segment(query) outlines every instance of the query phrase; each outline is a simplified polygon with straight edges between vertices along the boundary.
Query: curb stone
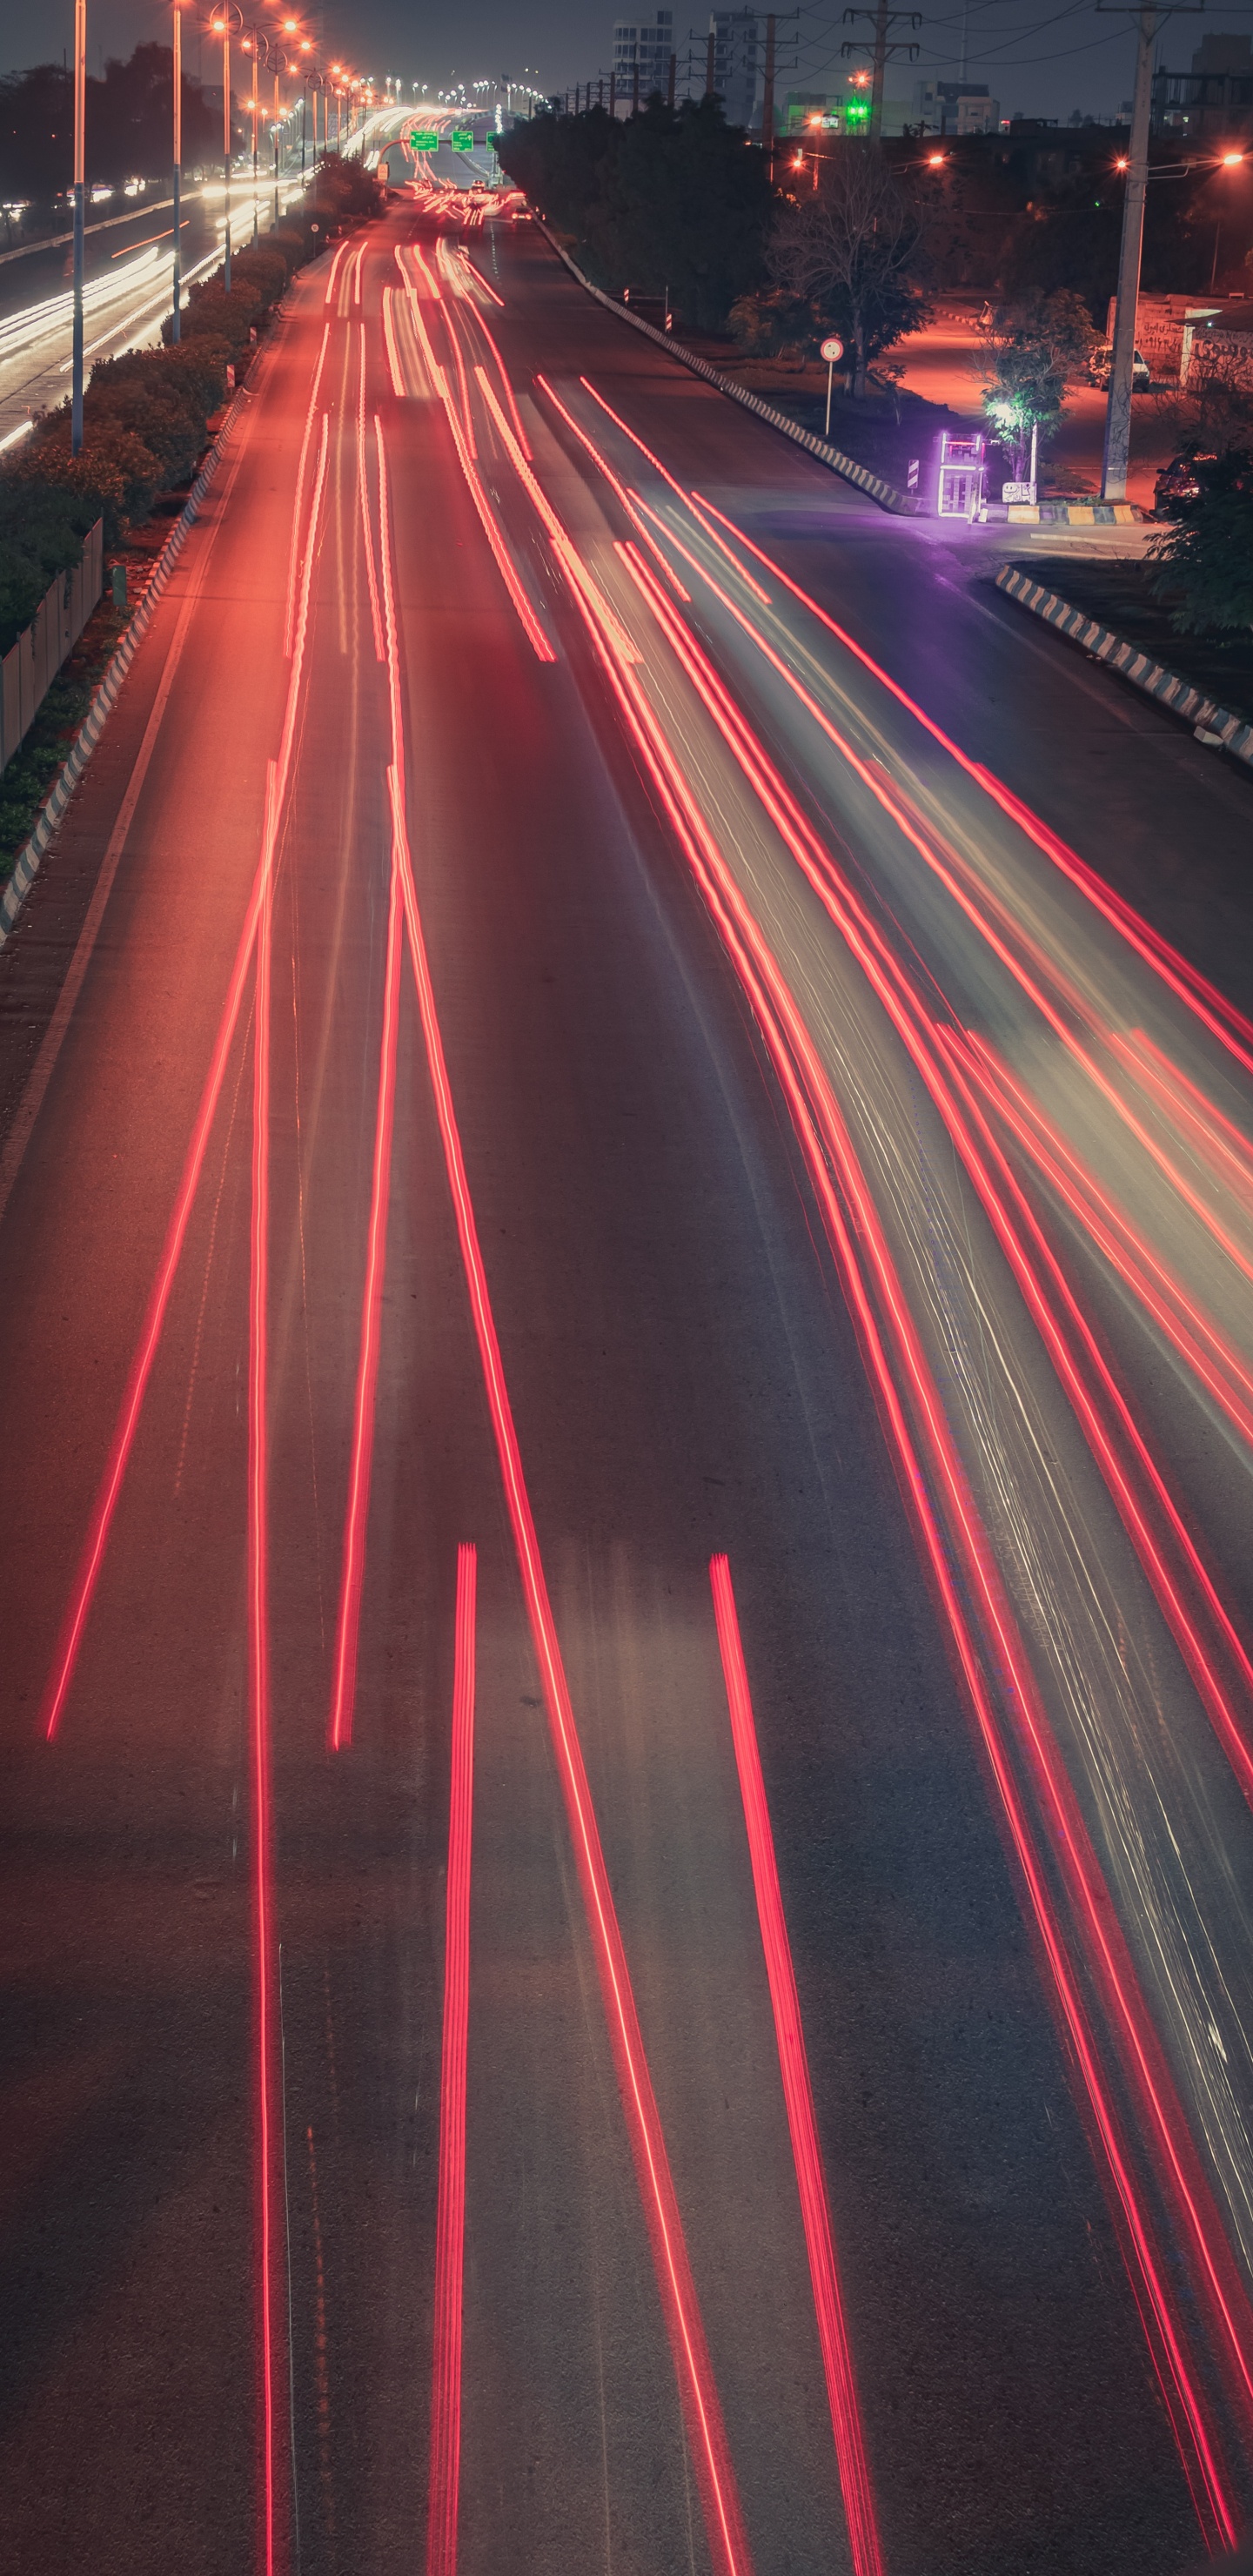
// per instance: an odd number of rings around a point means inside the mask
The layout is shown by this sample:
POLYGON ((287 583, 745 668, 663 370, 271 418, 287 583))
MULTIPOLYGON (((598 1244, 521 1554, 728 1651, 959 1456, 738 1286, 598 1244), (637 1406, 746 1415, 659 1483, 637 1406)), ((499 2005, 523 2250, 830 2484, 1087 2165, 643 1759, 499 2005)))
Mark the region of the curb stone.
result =
POLYGON ((859 487, 886 510, 897 515, 920 516, 925 506, 919 497, 903 493, 827 443, 684 347, 672 334, 661 332, 592 283, 537 217, 538 228, 581 286, 610 312, 644 334, 670 355, 720 391, 802 446, 820 462, 859 487))
POLYGON ((1082 645, 1093 656, 1189 723, 1200 738, 1223 748, 1253 767, 1253 724, 1223 708, 1180 675, 1153 661, 1147 651, 1108 629, 1013 565, 1003 564, 996 574, 996 587, 1082 645))
POLYGON ((0 948, 7 941, 49 842, 96 745, 193 522, 200 503, 215 474, 247 393, 241 386, 190 490, 186 505, 162 549, 134 615, 96 687, 88 711, 64 763, 39 812, 33 831, 20 851, 0 901, 0 948))

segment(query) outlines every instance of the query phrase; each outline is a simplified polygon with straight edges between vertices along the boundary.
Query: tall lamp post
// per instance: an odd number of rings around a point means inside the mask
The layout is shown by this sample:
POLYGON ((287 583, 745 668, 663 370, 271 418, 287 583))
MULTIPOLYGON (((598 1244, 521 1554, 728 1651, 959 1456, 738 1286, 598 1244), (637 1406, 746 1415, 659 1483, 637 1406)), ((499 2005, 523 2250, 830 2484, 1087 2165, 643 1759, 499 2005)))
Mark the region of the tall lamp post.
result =
POLYGON ((74 136, 73 189, 73 288, 71 445, 74 456, 81 452, 83 433, 83 389, 84 333, 83 308, 85 229, 85 120, 86 0, 75 0, 74 136))
POLYGON ((171 343, 177 346, 181 337, 181 95, 182 72, 181 0, 173 0, 173 156, 172 179, 173 253, 171 343))
POLYGON ((231 293, 231 192, 232 114, 230 75, 230 21, 224 10, 212 23, 214 32, 221 33, 223 41, 224 178, 225 202, 224 285, 227 293, 231 293))

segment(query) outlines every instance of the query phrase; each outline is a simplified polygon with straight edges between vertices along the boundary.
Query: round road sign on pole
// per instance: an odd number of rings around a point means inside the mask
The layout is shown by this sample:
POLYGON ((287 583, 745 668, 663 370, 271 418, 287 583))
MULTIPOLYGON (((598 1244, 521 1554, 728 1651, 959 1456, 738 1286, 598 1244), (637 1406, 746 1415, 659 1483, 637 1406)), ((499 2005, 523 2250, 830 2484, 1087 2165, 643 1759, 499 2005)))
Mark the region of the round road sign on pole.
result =
POLYGON ((838 363, 844 355, 844 343, 838 336, 827 337, 822 343, 820 353, 822 360, 830 364, 838 363))

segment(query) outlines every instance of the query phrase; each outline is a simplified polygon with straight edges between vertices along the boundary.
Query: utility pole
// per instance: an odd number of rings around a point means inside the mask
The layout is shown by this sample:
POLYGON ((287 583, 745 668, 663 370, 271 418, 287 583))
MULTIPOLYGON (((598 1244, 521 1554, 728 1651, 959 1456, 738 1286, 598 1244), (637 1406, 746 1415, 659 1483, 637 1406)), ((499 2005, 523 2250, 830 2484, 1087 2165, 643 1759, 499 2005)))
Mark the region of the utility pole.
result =
POLYGON ((85 193, 85 108, 86 0, 75 0, 74 136, 73 193, 73 284, 71 446, 74 456, 82 452, 83 428, 85 193))
POLYGON ((884 85, 889 17, 888 0, 877 0, 875 14, 870 126, 870 139, 876 142, 881 140, 884 85))
POLYGON ((232 125, 230 71, 230 40, 229 21, 224 18, 221 22, 223 37, 223 85, 225 196, 224 285, 227 294, 231 293, 231 171, 232 125))
POLYGON ((632 117, 638 116, 639 110, 640 78, 638 48, 633 58, 632 73, 632 102, 631 111, 632 117))
POLYGON ((171 345, 178 345, 181 338, 181 90, 182 73, 181 0, 173 0, 173 157, 172 182, 173 251, 171 345))
POLYGON ((1108 398, 1101 491, 1103 499, 1122 500, 1126 498, 1131 422, 1135 340, 1144 222, 1151 101, 1153 50, 1158 24, 1157 9, 1147 5, 1139 11, 1136 73, 1128 160, 1108 398))
POLYGON ((611 120, 616 118, 616 68, 610 75, 609 113, 611 120))
POLYGON ((673 113, 676 101, 677 55, 671 51, 668 60, 667 96, 667 108, 673 113))
POLYGON ((715 93, 715 47, 716 43, 715 32, 711 25, 707 40, 705 92, 706 97, 712 97, 715 93))
POLYGON ((776 19, 775 12, 769 12, 766 19, 765 49, 762 108, 762 142, 768 181, 773 180, 774 138, 774 100, 775 78, 776 19))

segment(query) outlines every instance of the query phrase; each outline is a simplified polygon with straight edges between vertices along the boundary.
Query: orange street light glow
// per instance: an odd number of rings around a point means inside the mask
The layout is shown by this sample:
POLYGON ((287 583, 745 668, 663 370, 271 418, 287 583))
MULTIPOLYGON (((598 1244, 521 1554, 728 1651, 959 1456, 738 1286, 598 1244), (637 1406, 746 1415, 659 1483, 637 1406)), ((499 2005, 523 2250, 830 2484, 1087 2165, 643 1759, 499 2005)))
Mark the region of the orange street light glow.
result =
POLYGON ((942 152, 936 152, 929 156, 929 166, 935 168, 943 165, 946 157, 942 152))
POLYGON ((1236 151, 1231 151, 1222 156, 1222 167, 1227 168, 1236 166, 1242 163, 1245 157, 1243 153, 1236 151))

